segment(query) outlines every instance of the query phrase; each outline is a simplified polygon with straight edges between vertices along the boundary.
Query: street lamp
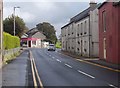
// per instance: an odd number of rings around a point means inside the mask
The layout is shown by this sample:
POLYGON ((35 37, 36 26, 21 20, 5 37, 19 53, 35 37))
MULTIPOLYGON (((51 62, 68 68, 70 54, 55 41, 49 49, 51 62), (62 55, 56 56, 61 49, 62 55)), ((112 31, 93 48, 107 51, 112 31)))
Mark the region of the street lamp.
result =
POLYGON ((15 35, 15 9, 17 8, 21 8, 19 7, 14 7, 14 14, 13 12, 14 18, 14 37, 15 35))

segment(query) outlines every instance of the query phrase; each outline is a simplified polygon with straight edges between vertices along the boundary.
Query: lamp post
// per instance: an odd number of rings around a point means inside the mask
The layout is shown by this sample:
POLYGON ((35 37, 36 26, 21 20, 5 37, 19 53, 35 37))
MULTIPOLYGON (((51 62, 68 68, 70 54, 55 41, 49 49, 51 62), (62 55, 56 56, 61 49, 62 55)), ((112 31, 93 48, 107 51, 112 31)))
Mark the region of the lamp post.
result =
POLYGON ((15 9, 17 8, 21 8, 19 7, 14 7, 14 14, 13 12, 14 16, 14 37, 15 35, 15 9))

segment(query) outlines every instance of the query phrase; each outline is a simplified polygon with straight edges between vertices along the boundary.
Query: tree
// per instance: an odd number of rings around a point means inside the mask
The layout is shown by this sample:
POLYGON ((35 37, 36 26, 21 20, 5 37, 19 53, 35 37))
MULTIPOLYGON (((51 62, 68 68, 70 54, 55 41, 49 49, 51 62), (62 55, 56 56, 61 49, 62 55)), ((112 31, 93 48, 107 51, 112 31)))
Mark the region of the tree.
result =
POLYGON ((49 41, 51 43, 56 43, 57 41, 56 32, 54 26, 53 27, 50 23, 46 22, 42 22, 44 23, 38 23, 40 24, 36 25, 37 29, 43 33, 46 37, 47 38, 46 41, 49 41))
MULTIPOLYGON (((17 16, 15 16, 15 35, 20 37, 21 39, 21 37, 24 33, 28 31, 28 29, 25 24, 25 23, 22 18, 21 18, 17 16)), ((12 35, 14 35, 14 16, 13 15, 11 16, 6 18, 3 22, 4 27, 4 31, 12 35)))

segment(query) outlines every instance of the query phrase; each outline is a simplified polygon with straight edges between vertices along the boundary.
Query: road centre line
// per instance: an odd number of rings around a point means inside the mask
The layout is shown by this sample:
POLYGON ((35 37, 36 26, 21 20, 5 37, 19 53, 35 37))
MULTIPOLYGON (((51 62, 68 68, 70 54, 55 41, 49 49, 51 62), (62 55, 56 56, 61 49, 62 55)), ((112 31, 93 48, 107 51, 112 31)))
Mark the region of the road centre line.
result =
POLYGON ((115 88, 119 88, 111 84, 107 84, 110 86, 115 88))
POLYGON ((59 62, 62 62, 58 59, 55 59, 59 62))
POLYGON ((56 57, 51 57, 54 59, 56 57))
POLYGON ((95 78, 95 77, 88 74, 82 71, 78 70, 77 69, 78 72, 87 76, 93 79, 95 78))
POLYGON ((73 67, 68 64, 65 64, 67 67, 71 68, 73 67))

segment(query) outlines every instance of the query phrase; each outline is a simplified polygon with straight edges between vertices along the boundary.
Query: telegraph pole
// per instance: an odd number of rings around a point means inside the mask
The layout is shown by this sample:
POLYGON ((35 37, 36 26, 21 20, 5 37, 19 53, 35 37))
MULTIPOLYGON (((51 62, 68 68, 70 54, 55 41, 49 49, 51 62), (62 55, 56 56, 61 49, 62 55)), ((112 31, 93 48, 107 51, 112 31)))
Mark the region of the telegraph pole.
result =
POLYGON ((3 0, 0 0, 0 69, 2 66, 2 58, 3 54, 2 56, 3 46, 3 0))

